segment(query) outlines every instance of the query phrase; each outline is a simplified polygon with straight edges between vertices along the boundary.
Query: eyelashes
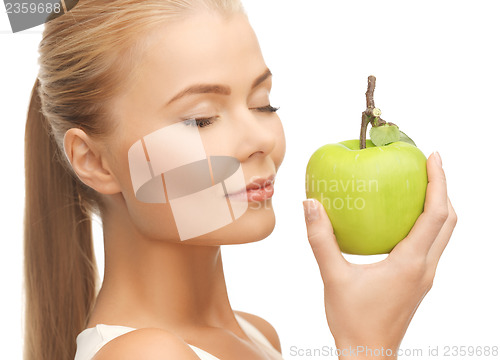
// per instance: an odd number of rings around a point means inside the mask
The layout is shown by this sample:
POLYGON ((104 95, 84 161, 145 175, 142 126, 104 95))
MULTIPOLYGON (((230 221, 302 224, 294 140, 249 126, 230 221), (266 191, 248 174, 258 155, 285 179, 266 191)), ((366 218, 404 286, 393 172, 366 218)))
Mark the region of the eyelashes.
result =
MULTIPOLYGON (((219 119, 218 115, 213 117, 199 118, 195 118, 182 121, 187 125, 185 126, 195 126, 201 128, 206 127, 212 125, 215 121, 219 119)), ((255 111, 262 112, 273 113, 278 111, 280 107, 275 107, 271 105, 266 105, 266 106, 255 108, 251 110, 257 110, 255 111)))
POLYGON ((275 112, 279 110, 279 107, 277 107, 277 108, 270 105, 265 105, 267 106, 256 108, 255 110, 262 112, 275 112))
POLYGON ((183 121, 186 125, 187 126, 196 126, 200 128, 208 126, 214 123, 218 118, 217 116, 215 117, 190 119, 183 121))

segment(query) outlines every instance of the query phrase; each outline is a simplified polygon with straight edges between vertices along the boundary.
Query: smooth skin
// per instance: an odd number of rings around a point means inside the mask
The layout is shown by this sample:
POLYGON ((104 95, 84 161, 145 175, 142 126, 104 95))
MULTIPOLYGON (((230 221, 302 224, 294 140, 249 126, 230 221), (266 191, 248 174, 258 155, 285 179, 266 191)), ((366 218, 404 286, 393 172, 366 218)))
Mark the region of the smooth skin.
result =
MULTIPOLYGON (((160 204, 144 204, 135 199, 128 168, 127 150, 138 139, 162 127, 190 118, 218 117, 213 124, 200 129, 207 154, 230 155, 241 161, 247 184, 255 177, 266 177, 277 172, 285 153, 285 136, 277 113, 258 110, 268 105, 272 79, 264 60, 256 37, 246 17, 240 14, 225 18, 213 13, 201 12, 158 30, 147 39, 152 44, 141 60, 138 75, 131 77, 111 106, 118 125, 111 139, 105 143, 92 139, 79 129, 70 129, 65 138, 65 151, 76 173, 81 180, 102 194, 107 207, 102 216, 105 252, 105 272, 102 287, 87 327, 103 324, 128 326, 139 329, 112 340, 97 353, 96 360, 121 359, 161 360, 166 359, 198 359, 187 343, 194 345, 222 359, 268 359, 267 354, 247 336, 238 324, 228 299, 219 245, 246 243, 263 239, 272 232, 275 222, 271 199, 251 204, 245 214, 234 222, 209 234, 180 242, 169 206, 160 204), (178 93, 191 86, 200 84, 217 85, 220 91, 188 95, 169 103, 178 93)), ((403 240, 384 263, 364 267, 346 263, 338 249, 331 226, 322 208, 318 219, 308 224, 308 236, 324 280, 328 322, 338 346, 366 343, 396 346, 400 341, 415 309, 430 286, 437 261, 451 234, 456 218, 447 202, 444 173, 433 161, 429 161, 430 180, 425 210, 407 239, 403 240), (381 310, 371 311, 366 303, 388 301, 382 323, 376 322, 381 310)), ((237 312, 263 332, 277 350, 281 350, 277 333, 268 322, 254 315, 237 312)))
MULTIPOLYGON (((107 207, 102 217, 105 252, 105 270, 103 283, 87 327, 91 328, 98 324, 119 325, 140 329, 113 340, 100 351, 95 359, 190 359, 196 356, 186 343, 190 343, 222 359, 266 359, 266 353, 251 340, 239 325, 229 301, 223 271, 220 245, 254 242, 268 237, 276 222, 271 199, 250 203, 246 213, 232 223, 211 233, 181 242, 168 204, 145 204, 135 198, 129 171, 128 150, 139 138, 164 127, 188 119, 217 117, 214 123, 199 129, 207 155, 226 155, 239 159, 247 185, 255 178, 276 174, 285 154, 285 139, 282 125, 277 113, 260 110, 270 104, 269 94, 272 86, 272 76, 264 60, 256 37, 246 17, 240 14, 225 18, 215 13, 200 12, 178 22, 165 25, 145 39, 149 45, 136 72, 122 88, 123 92, 110 105, 117 125, 112 137, 105 143, 91 138, 80 129, 70 129, 65 136, 65 150, 72 165, 81 180, 102 194, 107 207), (207 92, 186 94, 185 89, 204 84, 207 92)), ((266 321, 254 315, 237 312, 261 331, 278 351, 280 344, 274 328, 266 321)))

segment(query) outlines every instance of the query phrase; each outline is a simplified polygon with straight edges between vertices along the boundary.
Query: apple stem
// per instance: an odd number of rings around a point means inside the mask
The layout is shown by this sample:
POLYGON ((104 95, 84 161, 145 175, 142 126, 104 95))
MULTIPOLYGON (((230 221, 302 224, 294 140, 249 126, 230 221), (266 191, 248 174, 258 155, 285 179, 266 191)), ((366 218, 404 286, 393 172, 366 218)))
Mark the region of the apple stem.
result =
POLYGON ((360 149, 365 149, 366 147, 366 135, 368 124, 370 121, 369 117, 363 111, 362 115, 362 119, 360 137, 360 149))
POLYGON ((372 75, 371 74, 368 78, 368 87, 366 93, 365 92, 366 98, 367 110, 365 111, 371 111, 375 108, 374 97, 374 92, 376 84, 376 77, 372 75))
MULTIPOLYGON (((360 136, 360 149, 366 149, 366 136, 368 125, 369 124, 375 127, 380 126, 386 124, 386 121, 380 118, 381 113, 380 109, 375 107, 374 97, 374 93, 376 82, 375 76, 371 75, 368 78, 368 85, 367 90, 365 94, 366 98, 367 109, 362 113, 362 118, 360 136)), ((391 125, 395 124, 389 123, 391 125)))

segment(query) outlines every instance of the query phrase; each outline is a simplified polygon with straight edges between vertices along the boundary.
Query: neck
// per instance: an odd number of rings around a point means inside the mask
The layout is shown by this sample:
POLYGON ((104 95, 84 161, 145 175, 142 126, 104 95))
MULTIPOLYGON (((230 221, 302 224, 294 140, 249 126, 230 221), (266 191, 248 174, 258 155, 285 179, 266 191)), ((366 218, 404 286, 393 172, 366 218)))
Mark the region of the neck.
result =
POLYGON ((161 328, 197 326, 219 326, 236 322, 228 297, 223 270, 220 246, 203 246, 169 242, 165 240, 151 239, 146 238, 136 230, 131 221, 124 222, 124 213, 110 212, 102 217, 105 248, 105 270, 103 282, 89 326, 93 326, 98 323, 109 323, 135 327, 157 327, 161 328))

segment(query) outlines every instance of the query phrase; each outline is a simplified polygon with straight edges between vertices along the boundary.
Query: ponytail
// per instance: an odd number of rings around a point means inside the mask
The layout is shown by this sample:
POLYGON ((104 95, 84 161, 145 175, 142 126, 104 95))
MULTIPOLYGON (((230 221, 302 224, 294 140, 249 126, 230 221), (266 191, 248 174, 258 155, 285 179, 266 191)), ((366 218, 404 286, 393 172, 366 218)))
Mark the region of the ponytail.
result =
POLYGON ((76 349, 75 336, 85 328, 88 316, 95 300, 97 272, 92 240, 91 223, 91 213, 86 210, 81 201, 82 185, 64 165, 62 155, 55 141, 49 124, 41 111, 41 104, 38 90, 39 82, 38 77, 31 93, 31 99, 28 111, 25 140, 25 183, 26 187, 24 229, 24 251, 25 255, 24 268, 26 299, 25 304, 25 335, 24 360, 65 360, 74 358, 76 349))
POLYGON ((225 14, 244 12, 239 0, 88 0, 78 2, 69 13, 57 17, 45 23, 42 39, 38 47, 40 68, 31 95, 26 126, 25 150, 26 191, 24 220, 25 284, 26 299, 24 360, 74 360, 76 345, 76 337, 86 326, 95 300, 97 274, 92 240, 91 223, 92 213, 102 218, 107 204, 104 196, 79 180, 64 153, 64 135, 70 128, 79 128, 96 141, 104 143, 114 136, 120 121, 116 117, 112 101, 128 86, 130 79, 140 75, 139 65, 150 44, 150 34, 165 24, 204 7, 225 14))

